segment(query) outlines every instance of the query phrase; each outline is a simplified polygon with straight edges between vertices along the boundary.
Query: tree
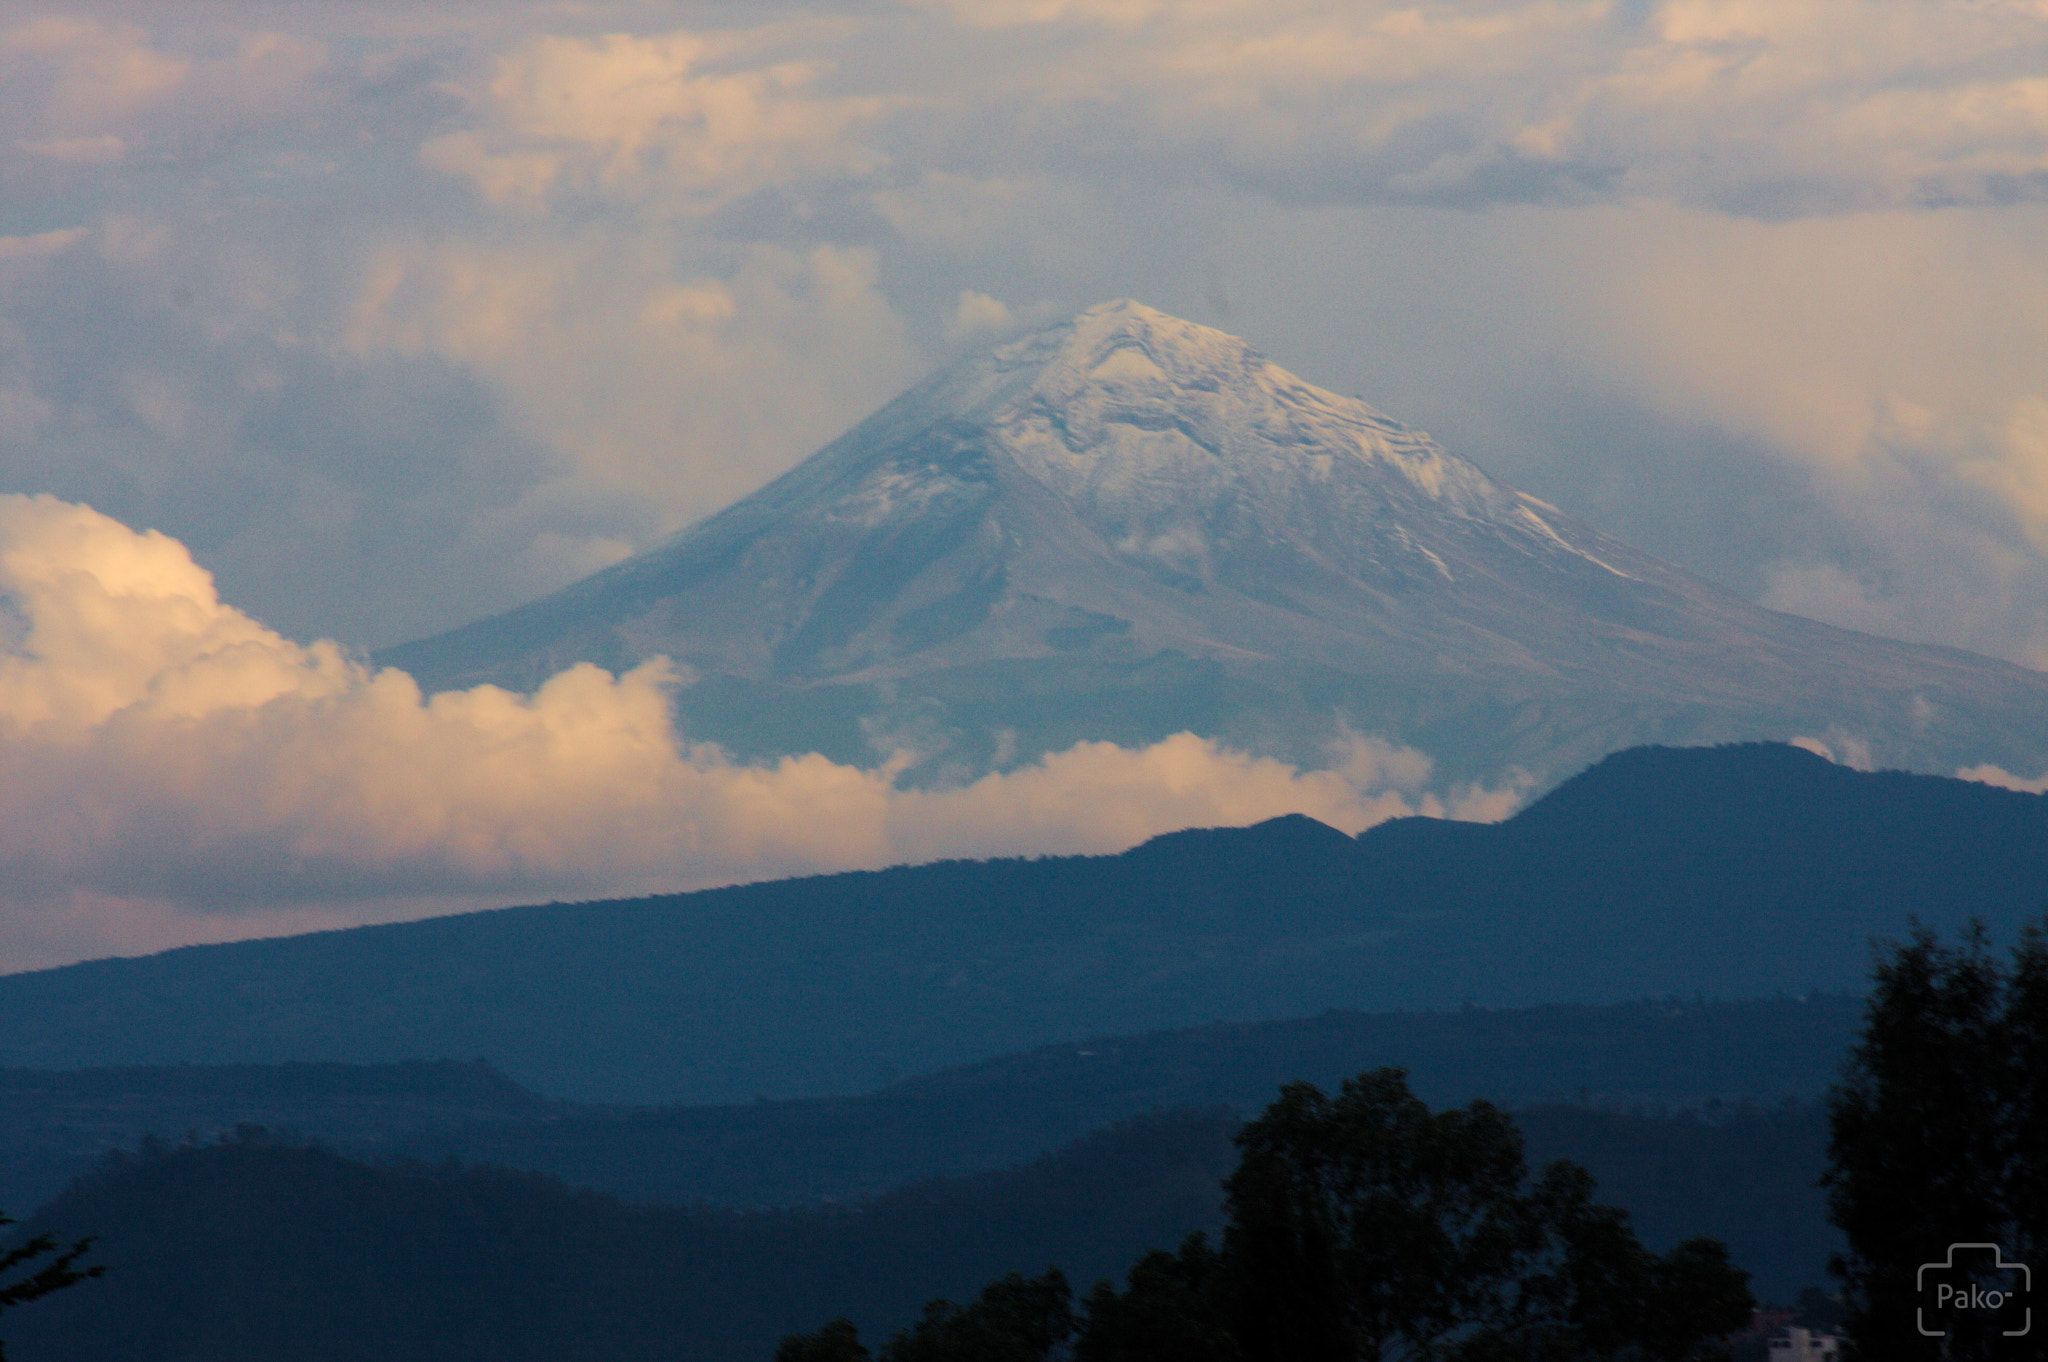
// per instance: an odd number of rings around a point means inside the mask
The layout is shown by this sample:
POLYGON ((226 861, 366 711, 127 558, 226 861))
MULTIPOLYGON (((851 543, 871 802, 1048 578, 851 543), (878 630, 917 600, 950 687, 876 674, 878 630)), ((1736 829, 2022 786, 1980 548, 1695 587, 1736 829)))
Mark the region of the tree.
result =
MULTIPOLYGON (((880 1352, 880 1362, 1044 1362, 1072 1333, 1071 1293, 1065 1278, 1056 1267, 1033 1279, 1013 1272, 987 1285, 974 1302, 964 1307, 944 1298, 929 1301, 917 1322, 893 1335, 880 1352)), ((777 1351, 776 1362, 865 1362, 870 1356, 852 1323, 842 1318, 827 1324, 816 1334, 786 1336, 777 1351)))
POLYGON ((1072 1332, 1071 1294, 1065 1276, 1055 1267, 1032 1279, 1013 1272, 987 1285, 972 1304, 963 1308, 944 1300, 931 1301, 916 1324, 894 1335, 882 1351, 881 1362, 1043 1362, 1072 1332))
POLYGON ((1185 1240, 1176 1254, 1157 1249, 1143 1256, 1126 1274, 1126 1288, 1120 1292, 1108 1281, 1099 1282, 1088 1296, 1074 1350, 1074 1362, 1243 1362, 1235 1328, 1235 1285, 1224 1256, 1199 1232, 1185 1240))
POLYGON ((849 1319, 840 1318, 828 1322, 816 1334, 788 1336, 784 1338, 775 1355, 775 1362, 870 1362, 871 1353, 859 1340, 857 1328, 849 1319))
POLYGON ((2038 1338, 2005 1338, 2013 1323, 2002 1310, 1951 1309, 1937 1293, 1943 1285, 2010 1291, 2014 1274, 1998 1269, 1999 1261, 2031 1264, 2037 1276, 2048 1259, 2048 987, 2048 945, 2039 926, 2026 929, 2008 967, 1993 951, 1981 925, 1975 925, 1952 947, 1924 928, 1880 953, 1864 1030, 1830 1103, 1829 1205, 1849 1247, 1832 1265, 1848 1300, 1845 1330, 1862 1362, 1915 1362, 1933 1358, 1988 1359, 2037 1355, 2038 1338), (1997 1245, 1996 1253, 1950 1246, 1997 1245))
MULTIPOLYGON (((81 1268, 76 1265, 96 1241, 89 1236, 62 1247, 53 1236, 42 1234, 0 1254, 0 1313, 103 1274, 104 1268, 98 1265, 81 1268), (28 1268, 27 1275, 16 1278, 14 1274, 28 1268), (30 1269, 37 1259, 49 1260, 30 1269)), ((11 1218, 0 1213, 0 1227, 17 1223, 11 1218)), ((0 1362, 5 1358, 4 1342, 0 1342, 0 1362)))
POLYGON ((2004 1186, 2013 1246, 2020 1260, 2048 1271, 2048 913, 2039 923, 2023 930, 2007 984, 2003 1031, 2008 1061, 2005 1071, 2010 1135, 2004 1186))
POLYGON ((1478 1330, 1451 1351, 1462 1362, 1593 1362, 1597 1359, 1632 1359, 1636 1362, 1681 1362, 1718 1351, 1715 1341, 1745 1324, 1754 1305, 1745 1274, 1733 1267, 1722 1244, 1705 1238, 1686 1240, 1661 1257, 1641 1247, 1622 1209, 1593 1202, 1594 1180, 1582 1166, 1560 1160, 1547 1167, 1529 1199, 1547 1244, 1533 1266, 1522 1278, 1506 1324, 1478 1330))
POLYGON ((1289 1084, 1261 1116, 1237 1135, 1241 1162, 1226 1183, 1226 1247, 1240 1285, 1238 1332, 1250 1359, 1295 1362, 1370 1362, 1427 1350, 1462 1330, 1505 1322, 1520 1271, 1543 1245, 1540 1227, 1519 1194, 1525 1171, 1520 1138, 1507 1114, 1484 1101, 1435 1114, 1408 1090, 1402 1070, 1384 1069, 1348 1080, 1334 1098, 1308 1083, 1289 1084))
MULTIPOLYGON (((1593 1180, 1583 1167, 1560 1160, 1529 1180, 1520 1134, 1506 1113, 1486 1102, 1434 1113, 1408 1090, 1403 1070, 1383 1069, 1351 1078, 1334 1097, 1307 1083, 1292 1084, 1236 1137, 1240 1161, 1225 1184, 1227 1220, 1221 1250, 1195 1234, 1175 1253, 1149 1252, 1127 1272, 1123 1289, 1105 1281, 1091 1290, 1078 1323, 1069 1314, 1066 1283, 1055 1270, 1033 1280, 1014 1274, 990 1285, 970 1308, 938 1300, 882 1350, 880 1362, 1042 1362, 1072 1332, 1074 1362, 1687 1362, 1747 1321, 1754 1300, 1720 1244, 1693 1239, 1660 1256, 1641 1247, 1623 1210, 1593 1202, 1593 1180)), ((822 1334, 786 1340, 779 1362, 839 1362, 865 1353, 825 1352, 822 1334)))
POLYGON ((1237 1342, 1250 1362, 1373 1362, 1433 1358, 1475 1362, 1632 1357, 1683 1362, 1745 1322, 1753 1302, 1742 1274, 1714 1241, 1693 1239, 1660 1258, 1640 1246, 1623 1210, 1593 1202, 1594 1179, 1583 1167, 1560 1160, 1529 1182, 1520 1135, 1506 1113, 1485 1101, 1434 1113, 1410 1092, 1401 1069, 1383 1069, 1349 1080, 1334 1098, 1307 1084, 1294 1084, 1238 1137, 1244 1157, 1228 1182, 1226 1252, 1237 1286, 1237 1342))

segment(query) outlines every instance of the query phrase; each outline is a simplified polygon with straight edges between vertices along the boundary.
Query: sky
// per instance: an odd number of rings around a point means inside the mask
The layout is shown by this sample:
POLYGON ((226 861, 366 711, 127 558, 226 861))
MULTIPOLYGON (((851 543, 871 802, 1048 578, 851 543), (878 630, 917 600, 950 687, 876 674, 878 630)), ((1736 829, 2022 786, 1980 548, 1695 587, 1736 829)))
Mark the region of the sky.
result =
POLYGON ((841 0, 837 3, 42 3, 17 0, 0 17, 0 587, 13 607, 0 615, 0 968, 544 896, 584 896, 945 854, 1114 849, 1155 830, 1302 809, 1350 827, 1415 807, 1500 813, 1513 790, 1437 791, 1426 758, 1359 735, 1318 771, 1294 771, 1192 739, 1139 752, 1090 745, 981 785, 921 794, 813 757, 767 771, 736 766, 668 729, 660 674, 567 673, 530 698, 483 692, 426 699, 363 655, 522 602, 647 546, 779 474, 947 357, 1018 328, 1122 296, 1238 334, 1313 383, 1361 396, 1519 488, 1762 603, 1866 630, 2048 666, 2048 0, 1449 0, 841 0))

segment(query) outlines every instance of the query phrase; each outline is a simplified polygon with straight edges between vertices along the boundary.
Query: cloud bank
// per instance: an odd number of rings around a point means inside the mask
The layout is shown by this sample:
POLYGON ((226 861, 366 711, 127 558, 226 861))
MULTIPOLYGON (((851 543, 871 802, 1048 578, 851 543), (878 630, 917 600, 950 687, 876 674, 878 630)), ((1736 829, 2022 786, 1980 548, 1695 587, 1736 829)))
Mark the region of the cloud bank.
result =
POLYGON ((29 0, 0 21, 0 489, 58 494, 176 534, 246 607, 292 634, 378 647, 517 603, 649 544, 790 466, 954 348, 1014 320, 1126 295, 1243 333, 1312 380, 1369 398, 1538 495, 1765 602, 1861 627, 2048 663, 2048 9, 2036 0, 1458 0, 1425 6, 1378 0, 797 0, 765 10, 630 2, 278 6, 29 0))
POLYGON ((212 580, 178 541, 48 497, 0 496, 0 597, 7 605, 0 665, 0 906, 9 923, 0 968, 165 944, 376 919, 526 895, 620 895, 949 857, 1120 850, 1159 832, 1302 812, 1349 831, 1413 812, 1497 819, 1514 808, 1521 786, 1430 794, 1431 763, 1419 752, 1351 738, 1326 770, 1303 771, 1183 733, 1138 751, 1093 742, 950 789, 903 789, 894 780, 904 759, 865 770, 809 754, 755 767, 679 742, 670 724, 668 669, 654 662, 620 677, 579 665, 524 696, 489 687, 425 697, 402 671, 369 669, 329 641, 300 646, 219 599, 212 580))

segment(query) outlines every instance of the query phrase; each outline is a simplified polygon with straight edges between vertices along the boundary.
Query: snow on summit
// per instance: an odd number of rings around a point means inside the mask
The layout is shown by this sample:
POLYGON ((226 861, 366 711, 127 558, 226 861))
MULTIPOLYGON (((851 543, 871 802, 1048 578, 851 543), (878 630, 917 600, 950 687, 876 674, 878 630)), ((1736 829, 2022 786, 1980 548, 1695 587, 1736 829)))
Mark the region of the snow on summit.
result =
POLYGON ((1566 552, 1618 572, 1569 542, 1511 490, 1365 403, 1317 387, 1276 366, 1243 340, 1124 299, 1090 308, 1070 319, 989 351, 936 378, 920 401, 986 431, 987 443, 1101 529, 1116 550, 1208 577, 1214 554, 1248 518, 1353 571, 1409 570, 1446 578, 1453 574, 1423 525, 1445 516, 1487 523, 1528 553, 1566 552))
MULTIPOLYGON (((1092 307, 1066 322, 1002 346, 968 364, 975 400, 958 409, 1001 432, 1017 455, 1055 486, 1072 495, 1104 478, 1134 478, 1155 467, 1199 478, 1209 471, 1202 460, 1241 477, 1256 471, 1287 480, 1327 481, 1339 459, 1362 460, 1399 471, 1422 494, 1470 509, 1500 503, 1500 489, 1477 468, 1446 456, 1427 436, 1399 425, 1363 402, 1317 388, 1281 369, 1239 338, 1156 311, 1128 299, 1092 307), (1173 459, 1161 446, 1192 446, 1173 459)), ((1184 498, 1185 486, 1167 492, 1184 498)))
POLYGON ((382 655, 432 685, 531 684, 578 660, 617 670, 665 654, 696 679, 675 701, 685 731, 753 757, 810 751, 860 761, 908 744, 969 772, 1084 741, 1149 742, 1183 730, 1310 762, 1338 735, 1366 732, 1423 749, 1453 773, 1487 777, 1510 765, 1562 773, 1627 745, 1848 734, 1888 763, 1939 771, 1988 760, 2013 770, 2048 767, 2048 676, 1988 659, 1879 639, 1764 610, 1615 540, 1512 488, 1371 407, 1295 377, 1239 338, 1121 299, 951 362, 783 476, 664 544, 534 604, 382 655))

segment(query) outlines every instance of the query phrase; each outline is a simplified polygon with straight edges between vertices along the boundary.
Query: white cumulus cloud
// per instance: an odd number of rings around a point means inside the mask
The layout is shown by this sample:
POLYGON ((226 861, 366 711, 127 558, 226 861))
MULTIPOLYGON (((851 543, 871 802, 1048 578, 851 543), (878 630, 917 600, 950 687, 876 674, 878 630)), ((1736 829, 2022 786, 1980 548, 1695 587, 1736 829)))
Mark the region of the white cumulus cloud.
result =
POLYGON ((1184 733, 1141 750, 1086 742, 1022 768, 942 790, 899 787, 900 762, 863 769, 808 755, 742 766, 713 748, 680 746, 669 720, 670 671, 655 661, 617 678, 587 664, 564 671, 527 696, 487 687, 426 697, 403 671, 369 669, 333 643, 296 644, 225 603, 180 542, 50 497, 0 496, 0 596, 7 608, 0 666, 0 887, 15 944, 0 966, 45 962, 48 954, 138 949, 193 935, 242 935, 547 893, 623 894, 957 856, 1114 851, 1180 826, 1239 824, 1299 811, 1349 831, 1412 812, 1499 818, 1513 807, 1520 785, 1432 796, 1426 756, 1365 738, 1348 739, 1327 770, 1302 770, 1184 733))

